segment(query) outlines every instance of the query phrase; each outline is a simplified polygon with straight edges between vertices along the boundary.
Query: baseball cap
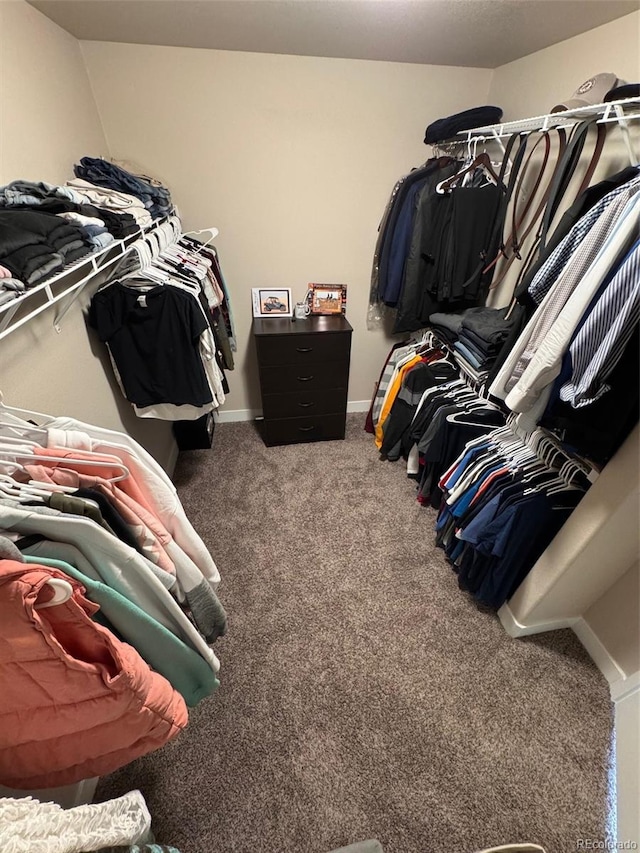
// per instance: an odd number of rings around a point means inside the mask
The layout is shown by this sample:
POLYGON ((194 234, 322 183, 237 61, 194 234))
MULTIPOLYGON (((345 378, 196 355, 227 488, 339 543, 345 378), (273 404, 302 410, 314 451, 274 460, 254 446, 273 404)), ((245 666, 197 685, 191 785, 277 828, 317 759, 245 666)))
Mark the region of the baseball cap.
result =
POLYGON ((551 113, 559 112, 602 103, 607 93, 616 86, 622 85, 624 81, 618 79, 616 75, 610 72, 596 74, 580 85, 570 98, 552 108, 551 113))

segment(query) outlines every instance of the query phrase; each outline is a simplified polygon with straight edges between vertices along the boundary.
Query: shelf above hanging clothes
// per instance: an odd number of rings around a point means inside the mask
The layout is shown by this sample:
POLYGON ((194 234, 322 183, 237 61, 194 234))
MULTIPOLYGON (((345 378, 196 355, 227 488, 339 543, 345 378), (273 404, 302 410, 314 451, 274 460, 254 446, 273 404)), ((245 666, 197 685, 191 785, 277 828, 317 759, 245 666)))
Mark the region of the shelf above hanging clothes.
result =
POLYGON ((640 98, 629 98, 549 114, 486 126, 474 128, 461 132, 445 141, 450 142, 454 141, 465 142, 481 136, 488 138, 506 136, 520 132, 542 131, 558 127, 566 127, 593 117, 597 119, 597 123, 606 123, 615 122, 622 123, 628 120, 640 119, 640 98), (625 108, 632 108, 634 112, 625 112, 625 108))
POLYGON ((84 288, 96 280, 100 274, 116 265, 135 241, 153 233, 166 219, 156 220, 151 228, 141 229, 121 240, 116 240, 93 254, 84 257, 34 287, 27 290, 17 298, 0 306, 0 341, 30 322, 37 316, 53 305, 58 306, 53 325, 57 333, 61 331, 61 320, 78 297, 84 288))
POLYGON ((598 124, 617 123, 623 128, 627 127, 627 122, 640 119, 640 98, 628 98, 599 104, 508 122, 474 128, 459 133, 445 140, 445 144, 457 143, 461 144, 507 137, 515 133, 542 132, 556 128, 571 127, 580 122, 594 118, 598 124))

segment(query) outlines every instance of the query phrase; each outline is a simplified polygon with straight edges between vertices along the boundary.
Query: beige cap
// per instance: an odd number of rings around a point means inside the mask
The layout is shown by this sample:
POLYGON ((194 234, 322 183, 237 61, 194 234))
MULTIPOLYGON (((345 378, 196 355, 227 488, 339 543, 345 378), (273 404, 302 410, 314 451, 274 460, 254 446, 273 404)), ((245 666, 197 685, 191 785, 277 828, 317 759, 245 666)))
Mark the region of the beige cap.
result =
POLYGON ((610 72, 608 73, 600 73, 585 81, 573 94, 571 98, 553 107, 551 112, 555 113, 578 108, 602 103, 607 93, 613 88, 621 83, 616 75, 610 72))

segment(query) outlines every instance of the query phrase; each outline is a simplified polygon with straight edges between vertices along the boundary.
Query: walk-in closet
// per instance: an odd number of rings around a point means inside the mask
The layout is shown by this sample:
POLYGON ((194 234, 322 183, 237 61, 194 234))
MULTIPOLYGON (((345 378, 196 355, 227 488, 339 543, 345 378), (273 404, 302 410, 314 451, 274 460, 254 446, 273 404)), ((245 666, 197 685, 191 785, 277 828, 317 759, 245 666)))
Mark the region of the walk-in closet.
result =
POLYGON ((640 459, 638 450, 640 281, 640 5, 634 0, 2 0, 0 9, 0 850, 5 853, 559 853, 572 850, 635 849, 640 843, 640 459))

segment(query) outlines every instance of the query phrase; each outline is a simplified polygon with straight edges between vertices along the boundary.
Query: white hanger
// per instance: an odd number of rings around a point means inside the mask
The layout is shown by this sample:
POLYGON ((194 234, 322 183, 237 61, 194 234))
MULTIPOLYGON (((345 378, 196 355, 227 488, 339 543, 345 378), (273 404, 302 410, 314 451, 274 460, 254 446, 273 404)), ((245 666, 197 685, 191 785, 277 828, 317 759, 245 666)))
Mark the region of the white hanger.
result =
POLYGON ((40 418, 45 420, 50 420, 51 416, 46 414, 40 413, 25 409, 9 406, 4 402, 2 390, 0 392, 0 413, 4 410, 8 412, 16 412, 30 416, 40 418))
POLYGON ((182 232, 184 236, 191 235, 199 235, 207 233, 211 235, 209 239, 198 249, 194 250, 194 254, 198 254, 216 238, 219 234, 219 230, 215 227, 211 227, 205 228, 199 230, 182 232))
POLYGON ((42 447, 42 445, 37 442, 15 435, 17 436, 4 435, 0 434, 0 447, 6 444, 10 449, 12 444, 16 445, 19 447, 42 447))
POLYGON ((33 609, 40 610, 52 607, 66 602, 73 596, 73 588, 69 582, 58 578, 51 578, 45 582, 54 589, 54 595, 49 601, 36 605, 33 609))
POLYGON ((14 459, 33 460, 36 464, 43 461, 56 462, 62 467, 73 465, 83 466, 91 468, 110 467, 120 468, 121 474, 113 478, 106 478, 108 482, 115 483, 125 480, 130 474, 129 470, 117 457, 106 454, 101 454, 103 460, 91 460, 69 457, 48 456, 43 454, 17 453, 0 449, 0 459, 4 458, 12 463, 14 459))
POLYGON ((77 487, 66 486, 58 484, 35 480, 29 480, 28 485, 45 490, 47 496, 55 492, 70 494, 75 494, 77 487))
MULTIPOLYGON (((9 421, 4 421, 0 420, 0 442, 6 439, 11 439, 20 440, 26 443, 32 443, 38 446, 43 446, 43 441, 46 446, 47 433, 46 428, 41 428, 26 422, 22 424, 9 421), (31 438, 27 439, 22 437, 22 433, 36 438, 41 437, 41 441, 35 441, 31 438), (7 429, 7 435, 2 431, 7 429)), ((2 410, 0 409, 0 415, 2 410)))
POLYGON ((13 497, 43 497, 47 496, 51 493, 40 488, 34 488, 29 482, 28 484, 17 481, 7 474, 0 473, 0 490, 13 497))

